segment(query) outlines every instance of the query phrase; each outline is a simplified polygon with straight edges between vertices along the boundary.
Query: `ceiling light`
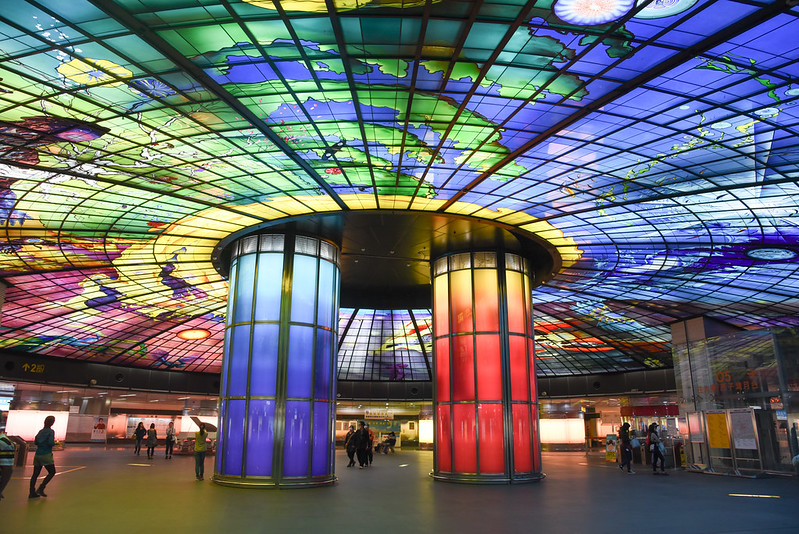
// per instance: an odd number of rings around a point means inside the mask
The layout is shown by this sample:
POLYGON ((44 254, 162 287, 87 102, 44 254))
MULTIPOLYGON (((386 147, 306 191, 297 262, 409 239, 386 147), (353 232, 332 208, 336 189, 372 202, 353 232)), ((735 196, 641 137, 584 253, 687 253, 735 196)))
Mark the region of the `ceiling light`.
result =
POLYGON ((204 339, 210 336, 212 334, 209 330, 197 328, 198 329, 189 329, 181 331, 177 333, 177 337, 184 340, 195 340, 204 339))
POLYGON ((136 396, 136 394, 124 394, 120 395, 120 397, 129 397, 136 396))

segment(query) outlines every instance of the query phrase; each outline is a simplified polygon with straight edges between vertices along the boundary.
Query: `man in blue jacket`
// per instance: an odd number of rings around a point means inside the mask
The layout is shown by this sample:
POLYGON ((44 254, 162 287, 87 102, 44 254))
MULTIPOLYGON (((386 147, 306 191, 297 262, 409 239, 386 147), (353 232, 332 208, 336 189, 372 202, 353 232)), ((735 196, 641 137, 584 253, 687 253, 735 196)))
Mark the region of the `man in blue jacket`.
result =
POLYGON ((51 428, 55 421, 55 416, 47 416, 44 421, 44 426, 38 433, 35 438, 34 442, 37 447, 33 462, 34 469, 30 484, 29 498, 33 498, 46 497, 44 490, 46 486, 55 475, 56 471, 55 469, 52 450, 55 444, 55 437, 53 429, 51 428), (43 467, 47 470, 48 473, 41 485, 36 490, 36 482, 43 467))

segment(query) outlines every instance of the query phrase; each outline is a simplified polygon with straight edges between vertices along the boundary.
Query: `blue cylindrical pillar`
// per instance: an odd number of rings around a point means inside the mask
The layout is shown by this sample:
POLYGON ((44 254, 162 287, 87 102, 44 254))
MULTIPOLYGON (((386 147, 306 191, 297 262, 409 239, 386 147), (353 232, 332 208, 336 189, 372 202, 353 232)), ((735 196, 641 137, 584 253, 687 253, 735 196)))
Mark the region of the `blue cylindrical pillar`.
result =
POLYGON ((214 480, 220 484, 254 486, 313 486, 332 483, 334 478, 335 373, 340 276, 338 246, 326 240, 303 235, 270 233, 241 238, 231 245, 230 283, 221 389, 220 423, 214 480))

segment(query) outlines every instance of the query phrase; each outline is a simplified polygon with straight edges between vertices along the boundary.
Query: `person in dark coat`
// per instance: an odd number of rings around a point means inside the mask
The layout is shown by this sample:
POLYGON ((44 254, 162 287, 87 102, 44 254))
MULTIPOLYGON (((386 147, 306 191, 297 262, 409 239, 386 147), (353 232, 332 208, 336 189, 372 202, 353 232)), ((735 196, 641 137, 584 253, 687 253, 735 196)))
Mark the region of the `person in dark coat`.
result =
POLYGON ((359 421, 359 428, 356 432, 354 437, 357 457, 359 465, 359 469, 363 469, 366 466, 368 466, 368 456, 367 449, 369 445, 369 431, 364 421, 359 421))
POLYGON ((630 434, 629 432, 630 426, 629 422, 625 422, 622 426, 619 432, 619 436, 621 456, 621 461, 619 468, 623 471, 626 464, 628 474, 636 474, 631 468, 632 454, 632 448, 630 434))
POLYGON ((349 430, 345 438, 344 444, 349 461, 347 467, 355 466, 355 458, 356 448, 355 437, 356 431, 354 425, 350 425, 349 430))
POLYGON ((154 456, 154 450, 157 444, 157 434, 154 423, 151 423, 150 428, 147 432, 147 455, 148 459, 152 459, 154 456))

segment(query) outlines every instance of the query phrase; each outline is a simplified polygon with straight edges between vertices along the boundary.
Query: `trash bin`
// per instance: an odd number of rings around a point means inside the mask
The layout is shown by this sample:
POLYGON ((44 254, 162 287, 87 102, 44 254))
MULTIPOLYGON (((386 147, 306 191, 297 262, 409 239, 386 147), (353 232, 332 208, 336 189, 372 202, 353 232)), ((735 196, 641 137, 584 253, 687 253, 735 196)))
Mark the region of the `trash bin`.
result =
POLYGON ((632 460, 634 464, 642 464, 643 459, 642 454, 642 448, 639 444, 639 446, 635 446, 631 447, 632 449, 632 456, 633 456, 632 460))
POLYGON ((21 467, 26 465, 27 456, 28 450, 28 445, 26 441, 22 438, 18 436, 7 436, 11 442, 13 442, 16 446, 14 466, 21 467))

